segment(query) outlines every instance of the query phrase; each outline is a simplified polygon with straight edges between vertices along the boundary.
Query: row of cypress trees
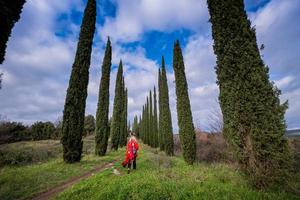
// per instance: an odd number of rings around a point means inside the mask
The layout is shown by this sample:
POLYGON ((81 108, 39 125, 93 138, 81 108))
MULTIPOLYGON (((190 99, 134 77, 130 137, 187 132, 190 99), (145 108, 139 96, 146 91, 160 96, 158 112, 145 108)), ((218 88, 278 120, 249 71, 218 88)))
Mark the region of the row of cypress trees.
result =
POLYGON ((284 136, 286 129, 284 115, 287 108, 287 102, 281 104, 279 98, 280 92, 269 79, 269 69, 264 63, 262 59, 257 45, 255 29, 251 27, 251 23, 247 18, 243 0, 229 0, 225 1, 213 0, 207 0, 210 16, 210 21, 212 25, 212 34, 214 41, 214 51, 217 57, 217 62, 216 71, 220 93, 219 98, 223 116, 225 138, 234 150, 241 167, 249 175, 250 179, 255 186, 261 188, 277 183, 283 183, 288 179, 291 163, 291 155, 289 151, 287 140, 284 136))
MULTIPOLYGON (((156 91, 154 87, 154 115, 152 111, 152 97, 151 90, 143 109, 140 125, 140 134, 143 141, 147 144, 154 148, 158 147, 168 155, 174 155, 174 146, 171 113, 169 103, 169 99, 167 78, 164 57, 162 57, 162 65, 158 72, 158 84, 159 94, 158 98, 159 104, 159 118, 157 121, 156 95, 156 91)), ((196 156, 196 145, 195 134, 190 103, 188 92, 188 87, 185 72, 184 62, 180 45, 178 40, 174 43, 173 60, 173 66, 175 77, 178 121, 180 141, 184 159, 189 165, 194 163, 196 156)))
MULTIPOLYGON (((65 102, 62 127, 62 136, 61 141, 63 145, 63 157, 65 162, 72 163, 80 161, 82 152, 82 138, 87 91, 89 76, 89 71, 92 48, 93 36, 94 36, 96 19, 96 0, 88 0, 84 13, 74 64, 73 65, 65 102)), ((108 119, 109 115, 109 86, 111 69, 112 49, 110 39, 108 38, 104 57, 102 65, 102 74, 99 89, 98 103, 96 115, 95 142, 95 154, 101 156, 105 155, 108 145, 109 136, 111 136, 112 149, 116 150, 120 147, 126 145, 128 129, 127 120, 128 92, 125 86, 125 82, 123 74, 123 65, 121 60, 120 62, 116 79, 115 94, 112 119, 110 123, 108 119)))
MULTIPOLYGON (((158 125, 157 118, 158 120, 157 111, 156 90, 155 86, 153 91, 154 91, 152 96, 152 91, 150 89, 149 96, 148 95, 147 98, 145 105, 143 106, 143 110, 140 122, 138 126, 139 126, 139 135, 145 144, 147 144, 156 149, 159 145, 158 134, 158 125), (153 96, 153 101, 152 103, 152 98, 153 96)), ((137 122, 137 117, 135 119, 137 122)))

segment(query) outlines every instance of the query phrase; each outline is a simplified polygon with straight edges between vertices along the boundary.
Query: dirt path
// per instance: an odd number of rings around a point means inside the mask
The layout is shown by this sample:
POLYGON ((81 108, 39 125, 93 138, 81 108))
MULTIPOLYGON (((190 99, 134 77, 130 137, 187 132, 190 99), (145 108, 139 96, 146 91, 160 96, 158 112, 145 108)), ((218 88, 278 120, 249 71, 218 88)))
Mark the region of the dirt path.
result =
POLYGON ((66 189, 82 180, 87 178, 93 175, 106 169, 111 168, 116 162, 117 161, 113 161, 113 162, 105 164, 103 164, 84 174, 80 176, 76 177, 74 177, 63 183, 53 188, 52 188, 45 192, 39 194, 31 200, 46 200, 50 199, 59 193, 60 193, 66 189))

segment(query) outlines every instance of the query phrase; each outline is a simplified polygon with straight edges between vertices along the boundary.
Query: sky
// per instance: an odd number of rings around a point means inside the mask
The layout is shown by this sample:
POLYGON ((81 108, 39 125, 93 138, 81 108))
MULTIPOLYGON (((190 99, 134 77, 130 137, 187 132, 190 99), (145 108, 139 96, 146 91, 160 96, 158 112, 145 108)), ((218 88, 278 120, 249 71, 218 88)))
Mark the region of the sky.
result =
MULTIPOLYGON (((161 56, 165 56, 169 88, 170 104, 174 132, 178 132, 174 76, 172 68, 172 56, 174 40, 179 39, 182 47, 194 123, 197 128, 208 131, 211 127, 211 116, 220 110, 218 102, 218 89, 214 67, 216 63, 216 58, 213 51, 213 41, 211 35, 211 26, 206 1, 192 0, 98 0, 96 32, 94 39, 86 108, 86 114, 96 114, 102 61, 107 37, 111 37, 113 53, 110 89, 110 116, 112 111, 116 73, 118 64, 121 58, 124 65, 125 82, 128 89, 128 110, 129 118, 132 123, 134 115, 139 115, 148 93, 157 83, 158 69, 161 63, 161 56)), ((5 62, 0 67, 0 72, 3 72, 3 85, 0 91, 0 115, 14 121, 20 121, 26 124, 30 124, 36 121, 55 121, 62 116, 65 97, 75 53, 84 8, 87 0, 26 0, 20 20, 16 24, 9 39, 5 62)), ((249 18, 256 29, 258 45, 264 44, 265 48, 262 52, 263 59, 270 69, 270 79, 282 90, 281 101, 289 100, 289 107, 285 116, 287 123, 288 129, 300 128, 300 25, 300 0, 245 0, 245 8, 249 18)))

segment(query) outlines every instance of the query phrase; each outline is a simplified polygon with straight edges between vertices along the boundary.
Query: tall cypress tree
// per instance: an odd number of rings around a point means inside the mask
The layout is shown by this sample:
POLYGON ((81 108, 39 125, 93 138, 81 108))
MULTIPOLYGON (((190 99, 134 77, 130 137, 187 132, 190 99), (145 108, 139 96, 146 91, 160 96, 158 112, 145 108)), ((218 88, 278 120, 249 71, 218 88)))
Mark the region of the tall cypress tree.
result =
POLYGON ((167 78, 164 60, 164 58, 162 58, 162 62, 161 81, 161 93, 160 91, 161 97, 161 110, 160 112, 162 113, 160 121, 161 121, 162 127, 162 132, 164 143, 164 149, 167 155, 174 155, 174 144, 173 135, 172 122, 170 109, 169 102, 169 96, 167 78))
MULTIPOLYGON (((165 149, 164 146, 164 137, 163 132, 164 134, 163 128, 164 130, 163 125, 163 120, 162 120, 163 118, 162 113, 163 115, 162 108, 162 102, 161 98, 162 94, 161 79, 161 71, 159 68, 158 75, 158 82, 159 98, 158 102, 159 108, 159 113, 158 126, 159 142, 159 146, 161 151, 163 151, 165 149)), ((164 57, 162 57, 162 65, 164 65, 164 57)))
POLYGON ((7 42, 10 36, 15 23, 19 21, 23 6, 24 5, 26 1, 24 0, 2 0, 4 1, 0 1, 0 50, 0 64, 2 64, 4 60, 5 56, 6 46, 7 48, 7 42))
POLYGON ((84 124, 87 90, 89 78, 89 71, 92 48, 93 37, 95 32, 96 12, 96 0, 88 0, 87 5, 85 9, 76 53, 75 60, 72 67, 72 71, 67 92, 65 103, 63 116, 62 131, 62 136, 61 141, 63 145, 63 157, 65 162, 70 163, 76 162, 80 161, 81 157, 82 149, 82 136, 84 124))
POLYGON ((104 156, 106 153, 107 148, 108 144, 109 132, 110 131, 108 123, 109 107, 109 85, 110 81, 111 63, 112 51, 110 39, 108 38, 106 47, 105 54, 102 65, 102 75, 100 84, 99 89, 99 93, 97 109, 96 118, 95 139, 95 154, 97 155, 104 156))
POLYGON ((208 6, 211 18, 212 28, 212 34, 214 41, 214 50, 217 57, 217 65, 216 70, 220 92, 219 98, 224 120, 224 134, 226 139, 231 145, 235 151, 238 160, 242 167, 248 172, 253 183, 258 187, 265 187, 273 183, 286 181, 290 166, 291 158, 287 142, 284 136, 286 128, 284 117, 285 111, 287 108, 287 102, 281 105, 279 99, 280 91, 269 80, 269 70, 261 58, 256 39, 255 31, 247 17, 243 0, 230 0, 226 1, 208 0, 208 6))
POLYGON ((122 110, 123 105, 122 96, 124 91, 123 90, 123 68, 122 61, 120 61, 116 79, 115 91, 114 104, 113 110, 112 123, 110 131, 111 137, 111 141, 112 145, 111 148, 115 150, 118 150, 119 142, 121 134, 121 126, 122 114, 123 108, 122 110))
POLYGON ((153 126, 153 132, 154 142, 154 146, 155 148, 159 146, 158 141, 158 123, 157 108, 156 90, 155 85, 154 87, 154 92, 153 96, 154 100, 154 111, 153 126))
POLYGON ((178 122, 180 139, 181 145, 183 152, 183 156, 185 160, 188 164, 192 164, 195 160, 196 156, 196 149, 195 132, 193 122, 191 109, 189 97, 188 92, 188 87, 186 78, 185 73, 185 68, 181 49, 178 39, 174 44, 173 67, 175 75, 176 90, 177 100, 177 108, 178 122))
POLYGON ((145 130, 146 128, 145 133, 146 133, 145 138, 145 143, 149 145, 150 144, 149 140, 150 141, 149 137, 150 133, 149 129, 150 125, 149 112, 150 114, 149 105, 149 99, 147 96, 146 105, 146 111, 145 118, 146 116, 145 121, 145 130))
POLYGON ((153 129, 153 112, 152 97, 152 92, 150 89, 149 96, 149 100, 150 98, 149 103, 150 104, 149 111, 149 142, 151 147, 155 146, 154 145, 153 129))
POLYGON ((128 97, 128 91, 126 87, 124 91, 123 106, 124 104, 123 111, 123 129, 122 134, 123 134, 121 142, 121 146, 126 146, 127 140, 128 129, 127 122, 127 109, 128 99, 127 95, 128 97))
POLYGON ((121 99, 122 103, 121 120, 120 131, 119 142, 119 146, 122 147, 125 145, 123 143, 124 139, 125 131, 124 131, 126 127, 125 114, 125 100, 124 102, 125 98, 125 84, 124 77, 122 77, 122 101, 121 99))

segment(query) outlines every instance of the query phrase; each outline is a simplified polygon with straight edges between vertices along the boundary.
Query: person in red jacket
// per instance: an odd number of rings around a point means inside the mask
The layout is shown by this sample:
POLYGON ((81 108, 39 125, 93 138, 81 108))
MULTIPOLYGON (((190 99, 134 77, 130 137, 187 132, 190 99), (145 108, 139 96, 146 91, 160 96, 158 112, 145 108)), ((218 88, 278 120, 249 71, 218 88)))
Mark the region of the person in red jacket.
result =
POLYGON ((134 133, 132 131, 130 134, 130 137, 127 143, 126 150, 126 155, 125 159, 122 164, 125 168, 127 164, 128 169, 128 173, 130 173, 131 167, 131 165, 133 165, 133 169, 136 169, 136 162, 137 152, 139 148, 139 146, 136 138, 134 133))

